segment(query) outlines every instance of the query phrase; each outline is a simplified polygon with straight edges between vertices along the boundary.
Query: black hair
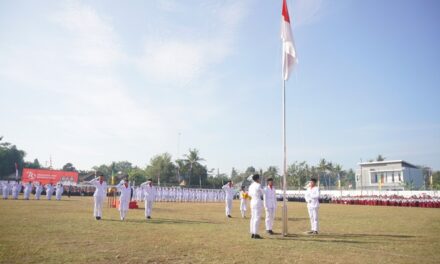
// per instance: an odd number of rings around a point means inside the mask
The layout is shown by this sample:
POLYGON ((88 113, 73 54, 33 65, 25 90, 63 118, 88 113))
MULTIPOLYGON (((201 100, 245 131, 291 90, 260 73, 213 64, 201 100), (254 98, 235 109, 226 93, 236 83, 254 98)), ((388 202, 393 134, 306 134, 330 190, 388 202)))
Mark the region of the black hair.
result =
POLYGON ((317 182, 317 179, 315 178, 311 178, 310 182, 311 181, 315 183, 317 182))
POLYGON ((260 175, 258 174, 254 174, 252 177, 253 180, 256 181, 260 179, 260 175))
POLYGON ((268 178, 267 181, 273 181, 273 178, 268 178))

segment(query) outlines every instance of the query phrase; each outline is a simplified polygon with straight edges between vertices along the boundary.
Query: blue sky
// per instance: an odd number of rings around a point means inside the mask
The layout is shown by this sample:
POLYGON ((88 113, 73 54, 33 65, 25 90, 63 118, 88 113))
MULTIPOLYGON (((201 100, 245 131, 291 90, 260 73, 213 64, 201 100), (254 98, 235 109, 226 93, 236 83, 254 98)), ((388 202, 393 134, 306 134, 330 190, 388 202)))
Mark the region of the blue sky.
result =
MULTIPOLYGON (((281 46, 280 37, 281 1, 165 1, 5 1, 0 1, 0 134, 27 152, 27 160, 37 158, 44 163, 51 155, 56 168, 70 161, 78 168, 89 169, 94 165, 125 160, 144 167, 153 155, 168 152, 175 157, 184 153, 190 148, 198 148, 208 168, 219 168, 221 172, 230 173, 232 166, 242 171, 251 165, 263 169, 271 165, 282 167, 281 123, 281 46)), ((352 1, 288 0, 299 63, 287 85, 287 118, 288 162, 305 160, 315 165, 321 157, 343 165, 344 169, 355 168, 360 159, 366 160, 381 154, 390 159, 402 159, 440 169, 440 64, 440 3, 436 1, 352 1)))

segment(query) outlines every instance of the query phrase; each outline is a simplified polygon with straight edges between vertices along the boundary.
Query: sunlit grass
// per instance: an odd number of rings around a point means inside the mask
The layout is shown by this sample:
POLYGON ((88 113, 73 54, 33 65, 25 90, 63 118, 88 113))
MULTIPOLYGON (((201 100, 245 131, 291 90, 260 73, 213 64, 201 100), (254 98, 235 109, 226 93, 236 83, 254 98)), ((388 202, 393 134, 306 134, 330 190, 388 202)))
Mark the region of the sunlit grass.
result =
MULTIPOLYGON (((223 203, 200 204, 190 203, 155 203, 151 220, 147 222, 144 218, 144 208, 129 211, 126 221, 120 222, 117 209, 106 207, 103 212, 103 221, 96 221, 92 215, 92 197, 63 197, 62 201, 48 201, 0 200, 0 263, 183 263, 318 263, 392 263, 440 263, 440 209, 424 208, 373 207, 366 206, 321 205, 320 214, 320 234, 316 236, 309 236, 302 233, 310 228, 305 204, 289 202, 289 237, 279 235, 269 236, 264 233, 264 219, 260 229, 264 240, 250 240, 249 229, 249 219, 239 218, 238 202, 234 202, 232 220, 225 217, 223 203)), ((274 230, 277 234, 281 232, 281 208, 279 208, 274 230)))

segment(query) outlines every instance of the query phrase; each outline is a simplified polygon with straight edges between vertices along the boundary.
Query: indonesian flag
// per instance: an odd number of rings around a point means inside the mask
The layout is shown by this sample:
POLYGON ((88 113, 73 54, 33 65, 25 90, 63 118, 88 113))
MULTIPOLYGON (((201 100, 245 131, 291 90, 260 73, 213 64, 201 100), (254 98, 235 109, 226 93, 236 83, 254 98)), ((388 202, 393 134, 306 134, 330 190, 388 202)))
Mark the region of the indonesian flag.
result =
POLYGON ((18 180, 18 166, 17 162, 15 162, 16 174, 16 180, 18 180))
POLYGON ((281 36, 283 47, 283 76, 284 80, 287 80, 292 69, 297 62, 297 56, 294 43, 293 36, 291 29, 290 20, 286 0, 283 0, 282 14, 281 31, 281 36))

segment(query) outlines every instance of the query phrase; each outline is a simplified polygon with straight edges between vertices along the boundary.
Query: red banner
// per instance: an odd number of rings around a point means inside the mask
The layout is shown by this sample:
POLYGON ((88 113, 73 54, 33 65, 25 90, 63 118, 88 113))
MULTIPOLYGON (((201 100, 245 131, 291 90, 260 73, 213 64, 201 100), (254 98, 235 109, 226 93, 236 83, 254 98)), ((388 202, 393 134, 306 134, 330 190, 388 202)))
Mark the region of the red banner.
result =
POLYGON ((78 181, 78 172, 66 171, 52 170, 38 169, 34 169, 24 168, 22 175, 22 182, 39 182, 42 184, 52 183, 53 184, 60 182, 65 185, 75 185, 78 181))

